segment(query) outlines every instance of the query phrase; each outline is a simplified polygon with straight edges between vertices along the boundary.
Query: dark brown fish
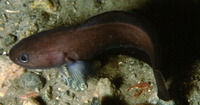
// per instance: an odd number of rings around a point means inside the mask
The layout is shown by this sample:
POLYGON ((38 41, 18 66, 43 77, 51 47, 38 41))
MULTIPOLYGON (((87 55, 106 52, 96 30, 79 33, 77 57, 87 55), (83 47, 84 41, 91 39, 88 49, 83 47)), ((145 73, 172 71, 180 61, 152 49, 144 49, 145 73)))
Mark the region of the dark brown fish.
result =
MULTIPOLYGON (((77 73, 83 77, 82 74, 85 69, 88 69, 88 63, 84 62, 93 58, 103 52, 114 49, 127 48, 131 48, 134 54, 149 64, 154 68, 155 66, 155 60, 154 45, 155 45, 152 33, 150 28, 147 23, 144 22, 144 19, 132 13, 119 11, 113 11, 111 12, 107 12, 93 17, 84 22, 82 25, 75 27, 59 28, 46 31, 38 33, 22 40, 11 49, 9 55, 11 60, 17 64, 23 67, 32 69, 41 68, 46 68, 59 67, 64 64, 67 64, 69 71, 70 75, 77 73)), ((158 96, 167 101, 169 97, 165 87, 162 77, 158 72, 154 70, 156 80, 158 87, 158 96)))

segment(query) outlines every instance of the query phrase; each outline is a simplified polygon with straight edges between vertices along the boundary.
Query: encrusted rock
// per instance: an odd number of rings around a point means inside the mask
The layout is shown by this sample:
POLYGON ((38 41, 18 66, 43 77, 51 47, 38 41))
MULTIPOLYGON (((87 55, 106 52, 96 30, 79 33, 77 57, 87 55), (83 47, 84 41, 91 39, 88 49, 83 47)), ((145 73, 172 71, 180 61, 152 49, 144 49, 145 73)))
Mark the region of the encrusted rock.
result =
POLYGON ((5 94, 7 90, 10 86, 11 85, 10 80, 14 80, 16 78, 20 76, 24 73, 25 70, 17 65, 11 62, 10 61, 8 57, 6 56, 0 56, 0 66, 1 64, 0 71, 0 97, 3 97, 5 94))
POLYGON ((33 73, 27 72, 28 73, 24 74, 22 80, 24 87, 32 90, 36 88, 43 88, 44 83, 43 82, 39 76, 33 73))
POLYGON ((185 82, 185 86, 188 88, 188 92, 186 96, 188 100, 188 103, 191 105, 198 105, 200 102, 199 93, 200 95, 200 78, 199 80, 200 72, 200 60, 197 60, 193 66, 193 70, 191 70, 191 71, 188 78, 187 78, 185 82))

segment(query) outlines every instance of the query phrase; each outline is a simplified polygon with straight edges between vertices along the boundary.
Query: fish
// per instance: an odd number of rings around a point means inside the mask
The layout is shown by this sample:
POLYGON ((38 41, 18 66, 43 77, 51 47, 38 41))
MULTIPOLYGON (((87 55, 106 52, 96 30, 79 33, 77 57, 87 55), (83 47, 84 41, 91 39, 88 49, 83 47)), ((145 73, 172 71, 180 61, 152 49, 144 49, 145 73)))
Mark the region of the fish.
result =
POLYGON ((102 13, 92 17, 87 20, 80 25, 75 26, 63 27, 56 28, 45 31, 40 32, 28 37, 23 39, 12 47, 9 53, 9 56, 12 61, 22 67, 30 69, 40 69, 55 68, 53 67, 59 68, 59 71, 66 76, 60 67, 63 65, 67 65, 70 76, 75 77, 81 80, 85 80, 86 73, 88 69, 93 69, 90 61, 97 56, 107 51, 117 50, 122 53, 126 52, 128 56, 129 54, 147 63, 154 69, 154 73, 158 89, 158 97, 164 100, 170 100, 169 95, 165 85, 164 80, 160 72, 156 70, 155 65, 155 53, 157 44, 155 40, 156 36, 150 24, 142 17, 132 12, 120 11, 110 11, 108 12, 102 13))

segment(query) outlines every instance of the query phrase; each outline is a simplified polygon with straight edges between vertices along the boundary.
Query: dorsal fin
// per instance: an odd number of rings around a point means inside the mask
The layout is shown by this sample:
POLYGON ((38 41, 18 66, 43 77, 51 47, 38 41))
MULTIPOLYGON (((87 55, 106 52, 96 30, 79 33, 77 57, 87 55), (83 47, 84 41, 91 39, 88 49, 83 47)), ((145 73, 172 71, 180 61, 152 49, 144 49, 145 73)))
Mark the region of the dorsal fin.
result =
POLYGON ((132 12, 118 11, 109 11, 111 12, 107 12, 100 14, 99 14, 90 18, 83 23, 80 27, 84 28, 85 27, 96 25, 108 23, 125 23, 133 25, 138 27, 142 29, 146 32, 148 33, 150 31, 149 24, 144 18, 132 12))

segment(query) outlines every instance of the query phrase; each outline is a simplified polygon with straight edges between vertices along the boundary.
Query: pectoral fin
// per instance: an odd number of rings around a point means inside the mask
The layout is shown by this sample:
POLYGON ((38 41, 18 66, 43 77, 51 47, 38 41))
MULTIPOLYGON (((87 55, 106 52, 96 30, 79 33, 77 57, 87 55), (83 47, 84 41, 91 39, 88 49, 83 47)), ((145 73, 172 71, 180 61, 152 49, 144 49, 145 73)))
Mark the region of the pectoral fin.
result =
POLYGON ((86 80, 86 76, 87 76, 89 70, 91 70, 91 65, 90 67, 91 63, 88 61, 78 61, 72 60, 68 58, 66 58, 66 66, 67 64, 69 74, 72 79, 83 82, 84 81, 86 80))

